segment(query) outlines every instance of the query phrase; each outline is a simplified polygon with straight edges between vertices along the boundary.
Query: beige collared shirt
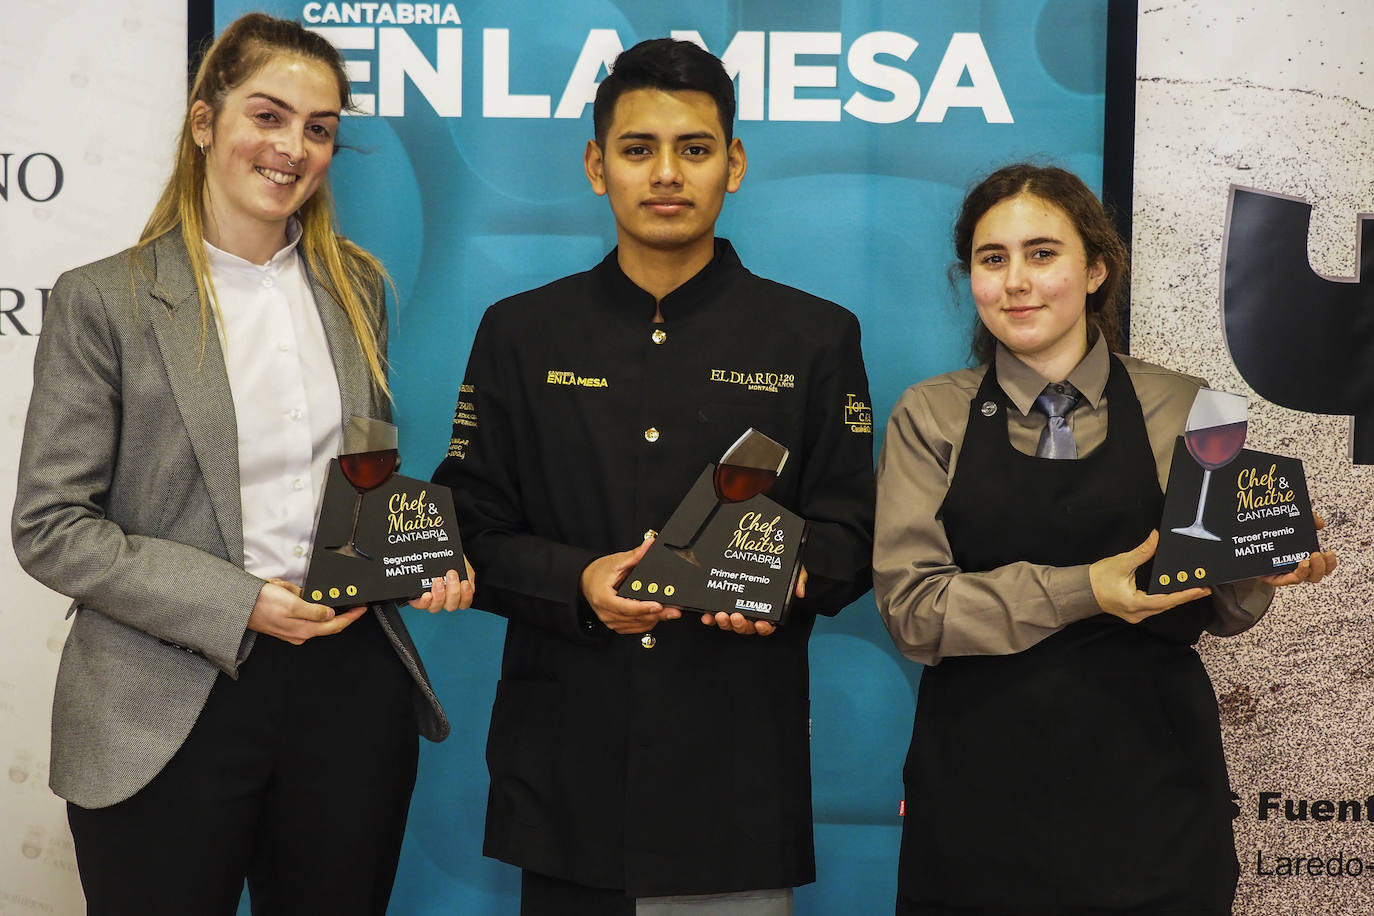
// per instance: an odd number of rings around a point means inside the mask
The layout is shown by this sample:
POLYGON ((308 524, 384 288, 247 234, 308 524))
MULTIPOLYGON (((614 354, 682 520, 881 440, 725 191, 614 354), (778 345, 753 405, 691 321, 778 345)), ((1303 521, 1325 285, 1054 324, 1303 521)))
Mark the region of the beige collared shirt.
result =
MULTIPOLYGON (((1087 565, 1058 567, 1019 562, 984 572, 963 572, 956 565, 938 513, 954 474, 968 418, 969 405, 986 373, 986 365, 936 376, 906 389, 892 412, 877 469, 877 510, 874 556, 874 586, 879 610, 899 650, 909 659, 933 665, 945 656, 1007 654, 1022 651, 1071 623, 1102 612, 1092 592, 1087 565)), ((1175 444, 1202 380, 1122 355, 1140 403, 1161 486, 1165 487, 1175 444)), ((1068 418, 1080 457, 1088 455, 1105 441, 1108 407, 1105 394, 1110 354, 1100 338, 1067 379, 1083 396, 1068 418)), ((1009 440, 1016 449, 1033 455, 1047 417, 1030 408, 1049 382, 999 345, 996 353, 998 382, 1016 408, 1008 414, 1009 440)), ((1216 618, 1207 627, 1215 635, 1231 635, 1249 628, 1265 613, 1273 597, 1273 588, 1254 580, 1215 587, 1216 618)))

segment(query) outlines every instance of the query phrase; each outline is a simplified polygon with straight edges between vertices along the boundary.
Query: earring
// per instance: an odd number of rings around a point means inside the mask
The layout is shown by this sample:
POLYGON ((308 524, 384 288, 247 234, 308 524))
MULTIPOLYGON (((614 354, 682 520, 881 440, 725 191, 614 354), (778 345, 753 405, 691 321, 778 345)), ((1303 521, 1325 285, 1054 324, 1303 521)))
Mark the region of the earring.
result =
POLYGON ((206 145, 204 141, 200 141, 198 145, 200 152, 204 155, 205 153, 206 145))

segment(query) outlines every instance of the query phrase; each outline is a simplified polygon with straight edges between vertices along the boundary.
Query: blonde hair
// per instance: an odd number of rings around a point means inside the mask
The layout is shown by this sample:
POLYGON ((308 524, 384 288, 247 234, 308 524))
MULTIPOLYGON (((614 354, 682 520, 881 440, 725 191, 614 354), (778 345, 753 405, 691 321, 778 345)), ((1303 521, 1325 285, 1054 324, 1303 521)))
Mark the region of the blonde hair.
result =
MULTIPOLYGON (((202 327, 202 354, 208 336, 210 312, 219 313, 203 243, 204 223, 202 204, 206 175, 205 158, 195 142, 192 109, 199 100, 209 105, 212 119, 219 116, 225 97, 279 54, 323 64, 335 78, 343 110, 352 110, 351 94, 340 54, 327 40, 291 21, 252 12, 231 23, 205 53, 193 81, 176 150, 174 168, 132 252, 136 262, 155 239, 179 227, 199 293, 202 327)), ((311 273, 343 308, 366 362, 376 391, 389 396, 384 357, 379 344, 379 333, 385 313, 385 300, 373 303, 358 291, 379 290, 391 281, 380 261, 367 251, 339 235, 333 203, 326 177, 297 213, 302 230, 299 246, 311 273)))

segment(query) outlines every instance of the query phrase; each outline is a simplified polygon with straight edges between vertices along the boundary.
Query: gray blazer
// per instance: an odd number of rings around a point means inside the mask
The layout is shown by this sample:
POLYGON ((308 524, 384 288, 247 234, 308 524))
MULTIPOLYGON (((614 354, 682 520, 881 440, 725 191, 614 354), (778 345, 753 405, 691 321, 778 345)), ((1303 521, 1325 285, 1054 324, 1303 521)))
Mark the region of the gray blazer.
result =
MULTIPOLYGON (((181 747, 220 672, 235 678, 258 636, 245 628, 263 581, 244 570, 235 413, 219 339, 212 324, 203 338, 200 304, 180 230, 159 237, 146 251, 147 269, 132 269, 129 251, 62 274, 51 293, 35 358, 34 385, 26 422, 12 522, 13 544, 23 569, 50 588, 72 597, 75 618, 62 654, 54 698, 50 784, 56 794, 82 807, 99 808, 124 800, 146 785, 181 747)), ((338 377, 343 414, 389 418, 389 406, 373 390, 362 354, 337 301, 312 277, 311 282, 338 377)), ((400 616, 392 605, 376 605, 372 609, 414 680, 418 731, 431 740, 443 740, 450 728, 400 616)))

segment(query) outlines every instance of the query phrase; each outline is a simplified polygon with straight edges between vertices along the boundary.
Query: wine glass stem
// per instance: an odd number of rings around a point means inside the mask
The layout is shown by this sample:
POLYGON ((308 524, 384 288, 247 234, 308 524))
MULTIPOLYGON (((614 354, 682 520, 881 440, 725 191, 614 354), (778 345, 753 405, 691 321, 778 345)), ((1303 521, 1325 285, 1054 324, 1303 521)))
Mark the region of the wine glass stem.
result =
POLYGON ((348 538, 348 545, 353 548, 357 548, 357 516, 363 509, 363 493, 360 489, 357 495, 357 499, 353 501, 353 528, 349 529, 348 538))
POLYGON ((1211 469, 1205 469, 1199 499, 1197 512, 1194 524, 1196 526, 1202 526, 1202 520, 1204 512, 1206 497, 1210 483, 1211 469))
POLYGON ((684 545, 669 545, 672 546, 680 546, 686 549, 689 549, 694 546, 696 541, 708 526, 721 507, 722 503, 718 497, 715 504, 710 510, 692 535, 684 545))

